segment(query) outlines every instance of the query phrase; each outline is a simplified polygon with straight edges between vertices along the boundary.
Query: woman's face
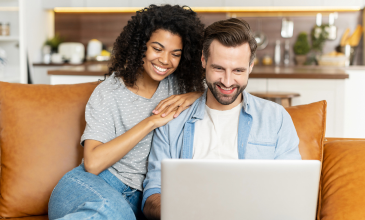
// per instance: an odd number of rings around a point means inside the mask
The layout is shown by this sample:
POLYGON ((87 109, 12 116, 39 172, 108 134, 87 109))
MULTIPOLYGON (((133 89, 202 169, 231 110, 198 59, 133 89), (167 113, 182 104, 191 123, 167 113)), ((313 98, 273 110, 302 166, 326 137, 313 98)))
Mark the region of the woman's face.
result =
POLYGON ((144 73, 151 77, 154 81, 161 81, 166 77, 174 72, 178 66, 182 55, 183 46, 181 37, 166 30, 159 29, 152 33, 149 41, 146 44, 147 50, 143 59, 144 63, 143 65, 144 73))

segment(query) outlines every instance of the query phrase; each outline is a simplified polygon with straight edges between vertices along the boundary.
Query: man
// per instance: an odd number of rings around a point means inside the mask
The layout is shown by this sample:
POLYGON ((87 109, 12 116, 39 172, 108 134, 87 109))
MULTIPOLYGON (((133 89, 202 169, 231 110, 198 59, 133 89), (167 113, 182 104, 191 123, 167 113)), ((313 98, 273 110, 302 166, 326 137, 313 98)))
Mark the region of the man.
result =
POLYGON ((200 159, 301 159, 298 147, 299 139, 290 116, 282 106, 253 96, 243 90, 247 87, 249 75, 253 68, 253 62, 257 46, 247 22, 232 18, 230 19, 216 22, 206 28, 204 35, 203 52, 201 60, 206 73, 206 81, 208 88, 204 94, 187 110, 178 117, 166 125, 155 130, 149 159, 148 172, 144 184, 144 192, 142 204, 142 208, 146 216, 151 219, 160 219, 161 160, 169 158, 200 159))

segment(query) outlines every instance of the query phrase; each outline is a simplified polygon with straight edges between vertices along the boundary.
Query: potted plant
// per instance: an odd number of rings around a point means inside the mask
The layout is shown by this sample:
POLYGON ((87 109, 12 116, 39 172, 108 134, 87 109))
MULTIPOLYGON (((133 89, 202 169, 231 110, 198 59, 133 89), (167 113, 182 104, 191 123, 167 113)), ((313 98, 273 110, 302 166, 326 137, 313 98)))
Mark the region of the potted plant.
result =
POLYGON ((308 40, 308 36, 306 32, 300 32, 298 36, 296 41, 293 47, 295 55, 295 58, 297 65, 303 65, 305 62, 307 58, 307 56, 306 56, 310 50, 310 46, 308 40))
POLYGON ((53 53, 57 53, 58 51, 58 47, 61 43, 65 41, 63 37, 62 38, 59 34, 55 34, 55 36, 53 38, 47 39, 45 43, 43 44, 46 45, 47 45, 51 47, 51 52, 53 53))

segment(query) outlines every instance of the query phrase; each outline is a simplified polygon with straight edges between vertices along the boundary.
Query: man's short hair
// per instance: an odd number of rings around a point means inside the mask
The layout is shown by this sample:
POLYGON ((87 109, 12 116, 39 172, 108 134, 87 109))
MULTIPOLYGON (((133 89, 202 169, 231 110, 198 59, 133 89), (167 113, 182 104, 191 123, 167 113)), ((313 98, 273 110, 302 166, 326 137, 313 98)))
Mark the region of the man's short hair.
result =
POLYGON ((212 24, 206 28, 204 32, 203 45, 203 54, 206 61, 207 61, 210 54, 209 48, 213 40, 217 40, 225 46, 230 47, 234 47, 239 46, 247 42, 249 44, 251 52, 250 59, 250 65, 255 57, 256 53, 257 45, 256 41, 253 36, 252 32, 249 25, 246 21, 234 18, 218 21, 212 24))

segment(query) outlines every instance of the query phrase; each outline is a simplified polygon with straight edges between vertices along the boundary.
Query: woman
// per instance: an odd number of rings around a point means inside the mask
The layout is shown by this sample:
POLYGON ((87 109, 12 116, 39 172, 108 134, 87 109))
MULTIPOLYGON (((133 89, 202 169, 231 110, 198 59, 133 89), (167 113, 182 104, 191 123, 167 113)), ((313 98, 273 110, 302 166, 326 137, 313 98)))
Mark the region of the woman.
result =
POLYGON ((84 162, 78 167, 67 173, 59 182, 52 193, 49 204, 49 219, 133 219, 143 217, 141 211, 142 185, 147 169, 147 159, 151 145, 152 131, 156 128, 164 125, 193 103, 201 94, 204 89, 203 82, 203 73, 200 61, 202 43, 203 26, 196 14, 190 8, 166 5, 162 6, 152 5, 136 13, 124 28, 114 45, 111 68, 109 68, 110 76, 95 89, 88 102, 85 114, 87 124, 80 143, 84 146, 84 162), (151 116, 152 109, 154 114, 151 116), (186 93, 181 95, 175 94, 186 93))

